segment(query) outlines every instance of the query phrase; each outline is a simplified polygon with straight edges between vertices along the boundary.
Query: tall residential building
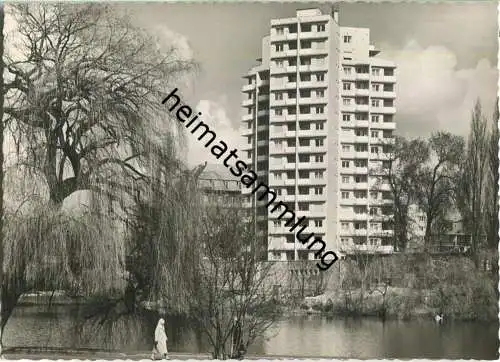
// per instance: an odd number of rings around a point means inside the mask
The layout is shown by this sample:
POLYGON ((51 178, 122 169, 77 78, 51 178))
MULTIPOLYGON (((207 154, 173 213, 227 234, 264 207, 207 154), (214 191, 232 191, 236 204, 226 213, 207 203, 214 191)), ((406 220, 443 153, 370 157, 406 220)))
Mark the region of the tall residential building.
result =
MULTIPOLYGON (((244 94, 242 135, 247 139, 246 162, 269 187, 300 216, 305 216, 308 221, 308 231, 323 237, 328 249, 347 253, 357 250, 384 252, 392 252, 389 189, 382 176, 387 146, 393 141, 395 104, 395 64, 376 57, 379 52, 369 41, 369 29, 339 26, 338 11, 323 15, 319 9, 297 10, 296 17, 271 20, 270 35, 262 39, 262 57, 258 59, 259 63, 245 75, 247 82, 242 89, 244 94)), ((243 188, 247 206, 253 208, 257 216, 256 229, 268 235, 268 259, 276 260, 314 259, 314 252, 297 242, 294 234, 278 218, 279 212, 272 213, 265 207, 267 200, 258 200, 251 190, 243 188)))

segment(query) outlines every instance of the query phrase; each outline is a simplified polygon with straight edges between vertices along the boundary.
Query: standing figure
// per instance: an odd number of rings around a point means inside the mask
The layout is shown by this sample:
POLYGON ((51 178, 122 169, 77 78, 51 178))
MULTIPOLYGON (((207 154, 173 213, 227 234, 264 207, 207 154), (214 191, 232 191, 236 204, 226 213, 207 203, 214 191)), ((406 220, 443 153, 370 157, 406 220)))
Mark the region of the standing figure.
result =
POLYGON ((160 318, 157 325, 155 330, 154 341, 154 347, 152 353, 151 359, 154 360, 156 359, 156 355, 160 355, 160 359, 168 359, 167 341, 168 341, 165 330, 165 320, 162 318, 160 318))
POLYGON ((232 340, 232 354, 231 358, 236 359, 242 359, 244 355, 245 351, 245 347, 244 347, 242 339, 243 335, 242 334, 242 328, 241 321, 236 317, 235 316, 234 320, 232 340))

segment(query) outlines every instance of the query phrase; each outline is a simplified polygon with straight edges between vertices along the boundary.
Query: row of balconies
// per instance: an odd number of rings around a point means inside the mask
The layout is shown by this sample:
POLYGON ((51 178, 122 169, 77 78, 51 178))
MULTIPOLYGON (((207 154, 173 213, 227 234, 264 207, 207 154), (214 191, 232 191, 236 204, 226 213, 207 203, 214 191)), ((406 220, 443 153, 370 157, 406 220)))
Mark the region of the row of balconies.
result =
MULTIPOLYGON (((356 214, 352 212, 348 213, 342 213, 338 216, 342 223, 343 222, 352 221, 375 221, 379 222, 383 221, 384 218, 380 215, 371 215, 367 213, 363 214, 356 214)), ((391 216, 387 216, 386 215, 385 220, 389 220, 391 216)))
POLYGON ((270 69, 270 74, 284 74, 291 73, 296 74, 298 69, 299 72, 315 72, 319 71, 324 72, 328 71, 328 63, 324 61, 324 64, 313 64, 294 66, 278 66, 274 64, 271 64, 270 69))
POLYGON ((328 87, 328 83, 326 77, 323 81, 313 79, 309 80, 300 80, 297 82, 274 82, 270 85, 272 90, 279 89, 303 89, 314 88, 323 89, 328 87))
POLYGON ((393 76, 385 75, 375 75, 368 73, 357 73, 353 71, 349 75, 343 72, 340 77, 342 81, 361 81, 359 80, 366 81, 370 81, 374 83, 396 83, 396 76, 392 75, 393 76))
POLYGON ((278 51, 273 47, 270 52, 270 58, 273 59, 280 58, 284 58, 302 56, 327 55, 329 54, 329 50, 325 43, 325 47, 310 48, 290 49, 286 49, 278 51))
POLYGON ((322 185, 326 185, 327 181, 326 177, 320 178, 314 178, 309 177, 311 178, 285 179, 273 179, 269 181, 269 185, 271 188, 279 186, 279 187, 286 186, 294 186, 297 184, 300 186, 311 186, 318 185, 318 186, 322 185))
MULTIPOLYGON (((270 118, 270 123, 287 122, 304 121, 308 121, 323 120, 327 117, 326 113, 326 109, 325 108, 325 113, 321 113, 295 114, 288 114, 278 115, 271 113, 270 118)), ((311 109, 314 110, 314 108, 311 109)))
POLYGON ((385 237, 392 236, 393 234, 393 230, 387 230, 365 229, 358 229, 350 228, 346 230, 345 229, 341 229, 340 234, 341 237, 356 236, 365 236, 370 237, 368 236, 377 237, 385 237))
POLYGON ((343 121, 342 119, 341 124, 341 128, 370 128, 370 130, 392 130, 396 128, 396 123, 394 122, 385 122, 381 121, 377 122, 372 122, 368 120, 359 120, 343 121))
POLYGON ((301 31, 300 33, 298 32, 291 33, 289 32, 283 32, 282 34, 272 33, 270 38, 272 42, 278 42, 293 41, 299 39, 304 39, 302 40, 311 39, 319 39, 328 38, 329 32, 325 31, 319 32, 315 32, 311 31, 305 32, 301 31))
MULTIPOLYGON (((276 237, 280 235, 289 235, 290 233, 290 227, 280 226, 282 227, 275 227, 273 223, 270 223, 269 227, 268 228, 268 234, 273 236, 276 237)), ((315 226, 313 221, 309 221, 309 224, 303 233, 303 235, 307 235, 312 232, 316 235, 326 234, 326 227, 324 226, 319 227, 315 226)), ((300 231, 300 226, 293 231, 294 235, 299 229, 300 231)))
MULTIPOLYGON (((378 138, 376 138, 365 136, 361 136, 341 134, 339 138, 340 142, 349 143, 368 143, 371 139, 378 140, 378 138)), ((385 138, 383 142, 388 144, 394 141, 394 138, 385 138)))
POLYGON ((396 94, 395 91, 376 91, 368 89, 364 89, 356 88, 355 89, 345 90, 341 89, 341 96, 345 97, 368 96, 372 97, 373 98, 383 98, 392 99, 396 98, 396 94))
MULTIPOLYGON (((327 97, 299 97, 298 102, 299 106, 314 105, 325 105, 329 102, 327 97)), ((280 100, 270 99, 270 107, 289 106, 295 106, 297 103, 297 98, 288 98, 280 100)))
POLYGON ((339 205, 344 206, 381 206, 390 205, 392 204, 392 200, 384 199, 376 199, 358 198, 351 197, 347 199, 340 199, 339 201, 339 205))
MULTIPOLYGON (((323 209, 317 209, 304 211, 296 209, 291 210, 299 217, 303 216, 311 219, 316 218, 326 218, 326 211, 323 209)), ((268 208, 269 212, 267 217, 269 221, 276 220, 277 220, 281 213, 283 208, 277 209, 273 212, 271 212, 274 206, 271 206, 268 208)), ((287 218, 288 214, 281 218, 282 221, 287 218)), ((278 203, 278 198, 277 198, 274 204, 272 205, 275 205, 277 201, 278 203)))
MULTIPOLYGON (((370 182, 361 182, 357 183, 355 182, 351 182, 347 184, 342 184, 340 187, 341 191, 359 190, 376 189, 380 191, 387 191, 391 190, 389 184, 385 183, 380 183, 379 184, 377 180, 370 180, 370 182)), ((348 174, 343 171, 345 169, 342 169, 342 176, 348 174)))
POLYGON ((378 114, 393 114, 397 111, 396 110, 394 106, 377 106, 379 107, 368 105, 370 104, 355 104, 347 105, 341 104, 340 109, 341 112, 347 112, 351 113, 360 112, 364 112, 369 113, 367 112, 378 114))
MULTIPOLYGON (((306 194, 308 195, 301 194, 297 194, 295 195, 280 195, 276 197, 278 198, 279 196, 279 200, 285 202, 307 202, 311 201, 324 202, 327 200, 326 194, 319 195, 313 194, 306 194)), ((303 211, 306 212, 308 211, 303 211)))
POLYGON ((346 160, 359 159, 367 159, 386 160, 389 155, 383 153, 380 149, 380 153, 376 153, 368 151, 363 152, 347 151, 341 151, 341 158, 346 160))

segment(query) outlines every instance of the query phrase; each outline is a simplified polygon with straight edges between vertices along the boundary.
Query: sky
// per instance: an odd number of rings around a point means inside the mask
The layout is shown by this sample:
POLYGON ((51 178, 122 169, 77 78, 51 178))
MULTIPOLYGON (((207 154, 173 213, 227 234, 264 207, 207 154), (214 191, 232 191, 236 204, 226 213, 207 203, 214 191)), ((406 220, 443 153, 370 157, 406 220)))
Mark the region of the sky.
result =
MULTIPOLYGON (((443 130, 466 136, 468 132, 471 110, 476 100, 480 99, 488 116, 492 114, 497 93, 498 76, 497 65, 498 42, 497 11, 495 2, 482 1, 473 3, 451 2, 443 3, 338 3, 340 26, 370 27, 371 41, 381 52, 378 57, 394 61, 397 66, 396 132, 407 137, 428 137, 433 131, 443 130)), ((219 137, 231 146, 237 147, 244 142, 238 131, 242 111, 241 102, 243 98, 241 87, 246 81, 242 78, 261 55, 261 38, 269 34, 271 18, 295 17, 297 9, 317 7, 328 13, 332 4, 307 2, 271 3, 250 2, 216 3, 150 3, 115 3, 117 10, 127 11, 135 25, 144 29, 157 39, 160 46, 176 45, 182 58, 195 60, 199 69, 191 75, 187 84, 179 84, 184 100, 203 114, 203 121, 211 125, 219 137)), ((188 137, 189 145, 188 162, 193 165, 206 161, 215 161, 194 137, 188 137)), ((15 26, 10 19, 6 19, 7 31, 15 26)), ((166 85, 166 92, 179 85, 166 85)))
MULTIPOLYGON (((370 27, 372 44, 381 50, 379 57, 395 61, 398 67, 396 113, 397 133, 409 137, 425 137, 439 129, 467 136, 471 110, 476 99, 481 99, 485 113, 489 115, 493 112, 498 83, 497 66, 498 41, 497 36, 497 11, 495 2, 419 4, 415 3, 339 3, 340 26, 370 27)), ((239 144, 238 128, 240 124, 243 76, 256 63, 255 59, 260 57, 261 38, 269 33, 270 20, 274 18, 293 17, 297 9, 317 7, 328 13, 331 5, 308 3, 252 3, 191 4, 187 3, 125 5, 132 15, 135 24, 179 45, 183 55, 196 61, 200 66, 183 97, 205 115, 204 121, 213 125, 219 137, 239 144)), ((206 157, 193 139, 189 159, 190 163, 204 162, 206 157)))

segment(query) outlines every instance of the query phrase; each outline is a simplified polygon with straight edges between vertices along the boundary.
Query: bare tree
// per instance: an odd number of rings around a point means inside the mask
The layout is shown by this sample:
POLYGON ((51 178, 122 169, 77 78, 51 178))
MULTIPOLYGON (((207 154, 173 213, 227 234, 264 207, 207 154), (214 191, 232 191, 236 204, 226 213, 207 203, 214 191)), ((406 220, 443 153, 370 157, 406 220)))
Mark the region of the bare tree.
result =
POLYGON ((203 219, 200 237, 205 245, 201 253, 202 257, 198 264, 192 266, 196 271, 190 289, 190 314, 197 322, 200 328, 207 337, 213 349, 213 358, 224 359, 231 355, 227 352, 232 351, 232 357, 246 353, 248 346, 258 337, 262 337, 266 331, 276 323, 280 314, 274 296, 273 285, 275 278, 271 263, 259 261, 255 247, 260 245, 254 232, 252 221, 242 218, 243 214, 236 209, 230 209, 212 204, 208 209, 203 219))
POLYGON ((117 189, 124 180, 141 180, 146 177, 141 167, 148 155, 159 149, 166 130, 170 132, 173 123, 157 122, 167 116, 163 111, 160 100, 169 84, 178 80, 179 76, 192 69, 192 64, 179 58, 175 49, 159 49, 150 36, 133 27, 125 17, 117 17, 116 12, 108 6, 92 4, 17 4, 12 7, 18 27, 16 36, 23 45, 18 51, 23 55, 16 58, 6 57, 8 80, 5 112, 10 122, 10 130, 16 137, 21 166, 42 177, 49 188, 50 201, 58 207, 66 197, 79 190, 90 190, 117 189))
POLYGON ((499 115, 498 102, 498 98, 497 101, 491 124, 491 130, 489 134, 488 145, 488 158, 489 162, 488 166, 487 191, 487 219, 486 223, 487 227, 488 243, 490 247, 494 249, 498 248, 499 212, 499 190, 498 186, 499 180, 499 148, 500 134, 498 126, 499 115))
POLYGON ((472 235, 472 254, 476 264, 478 263, 477 254, 480 238, 484 233, 486 226, 485 214, 486 210, 486 201, 488 161, 489 157, 487 125, 487 120, 483 115, 479 101, 477 101, 474 108, 471 121, 466 153, 462 165, 457 185, 457 191, 456 202, 462 216, 465 229, 472 235))
MULTIPOLYGON (((125 217, 134 203, 136 192, 143 190, 142 198, 151 198, 155 178, 152 172, 162 162, 163 181, 172 175, 170 187, 183 177, 177 154, 183 134, 179 122, 159 121, 168 118, 160 102, 165 90, 193 68, 192 62, 181 59, 175 48, 161 48, 151 35, 133 27, 127 17, 108 6, 92 4, 10 4, 17 26, 15 51, 5 57, 5 105, 6 125, 16 144, 17 173, 40 181, 38 189, 48 189, 44 204, 28 213, 11 215, 6 222, 9 243, 3 264, 6 272, 2 281, 2 330, 22 293, 39 288, 60 288, 76 294, 102 295, 109 299, 122 298, 124 286, 125 237, 117 216, 125 217), (79 218, 62 210, 63 201, 78 191, 87 191, 91 205, 85 217, 79 218)), ((161 195, 170 195, 179 190, 172 186, 161 195)), ((180 260, 174 258, 171 263, 177 263, 176 272, 180 269, 180 260)), ((172 204, 178 206, 185 200, 173 199, 172 204)), ((172 246, 178 234, 167 238, 172 246)), ((176 218, 176 226, 186 219, 176 218)), ((190 239, 182 242, 189 246, 190 239)))
POLYGON ((384 146, 388 149, 387 158, 383 163, 381 173, 382 177, 380 182, 386 182, 389 184, 392 201, 392 210, 394 233, 394 246, 396 250, 405 250, 408 243, 408 239, 411 220, 409 220, 409 206, 417 201, 416 187, 415 180, 422 167, 429 157, 429 148, 425 141, 419 139, 409 140, 402 137, 396 137, 394 143, 384 146))
POLYGON ((417 193, 418 205, 424 212, 426 216, 426 226, 424 239, 426 247, 429 247, 432 241, 433 228, 439 218, 444 218, 447 211, 453 203, 455 184, 457 180, 458 171, 461 163, 461 158, 464 152, 464 141, 462 137, 453 135, 446 132, 437 132, 431 136, 428 142, 430 151, 429 161, 421 168, 416 177, 417 185, 417 193))

